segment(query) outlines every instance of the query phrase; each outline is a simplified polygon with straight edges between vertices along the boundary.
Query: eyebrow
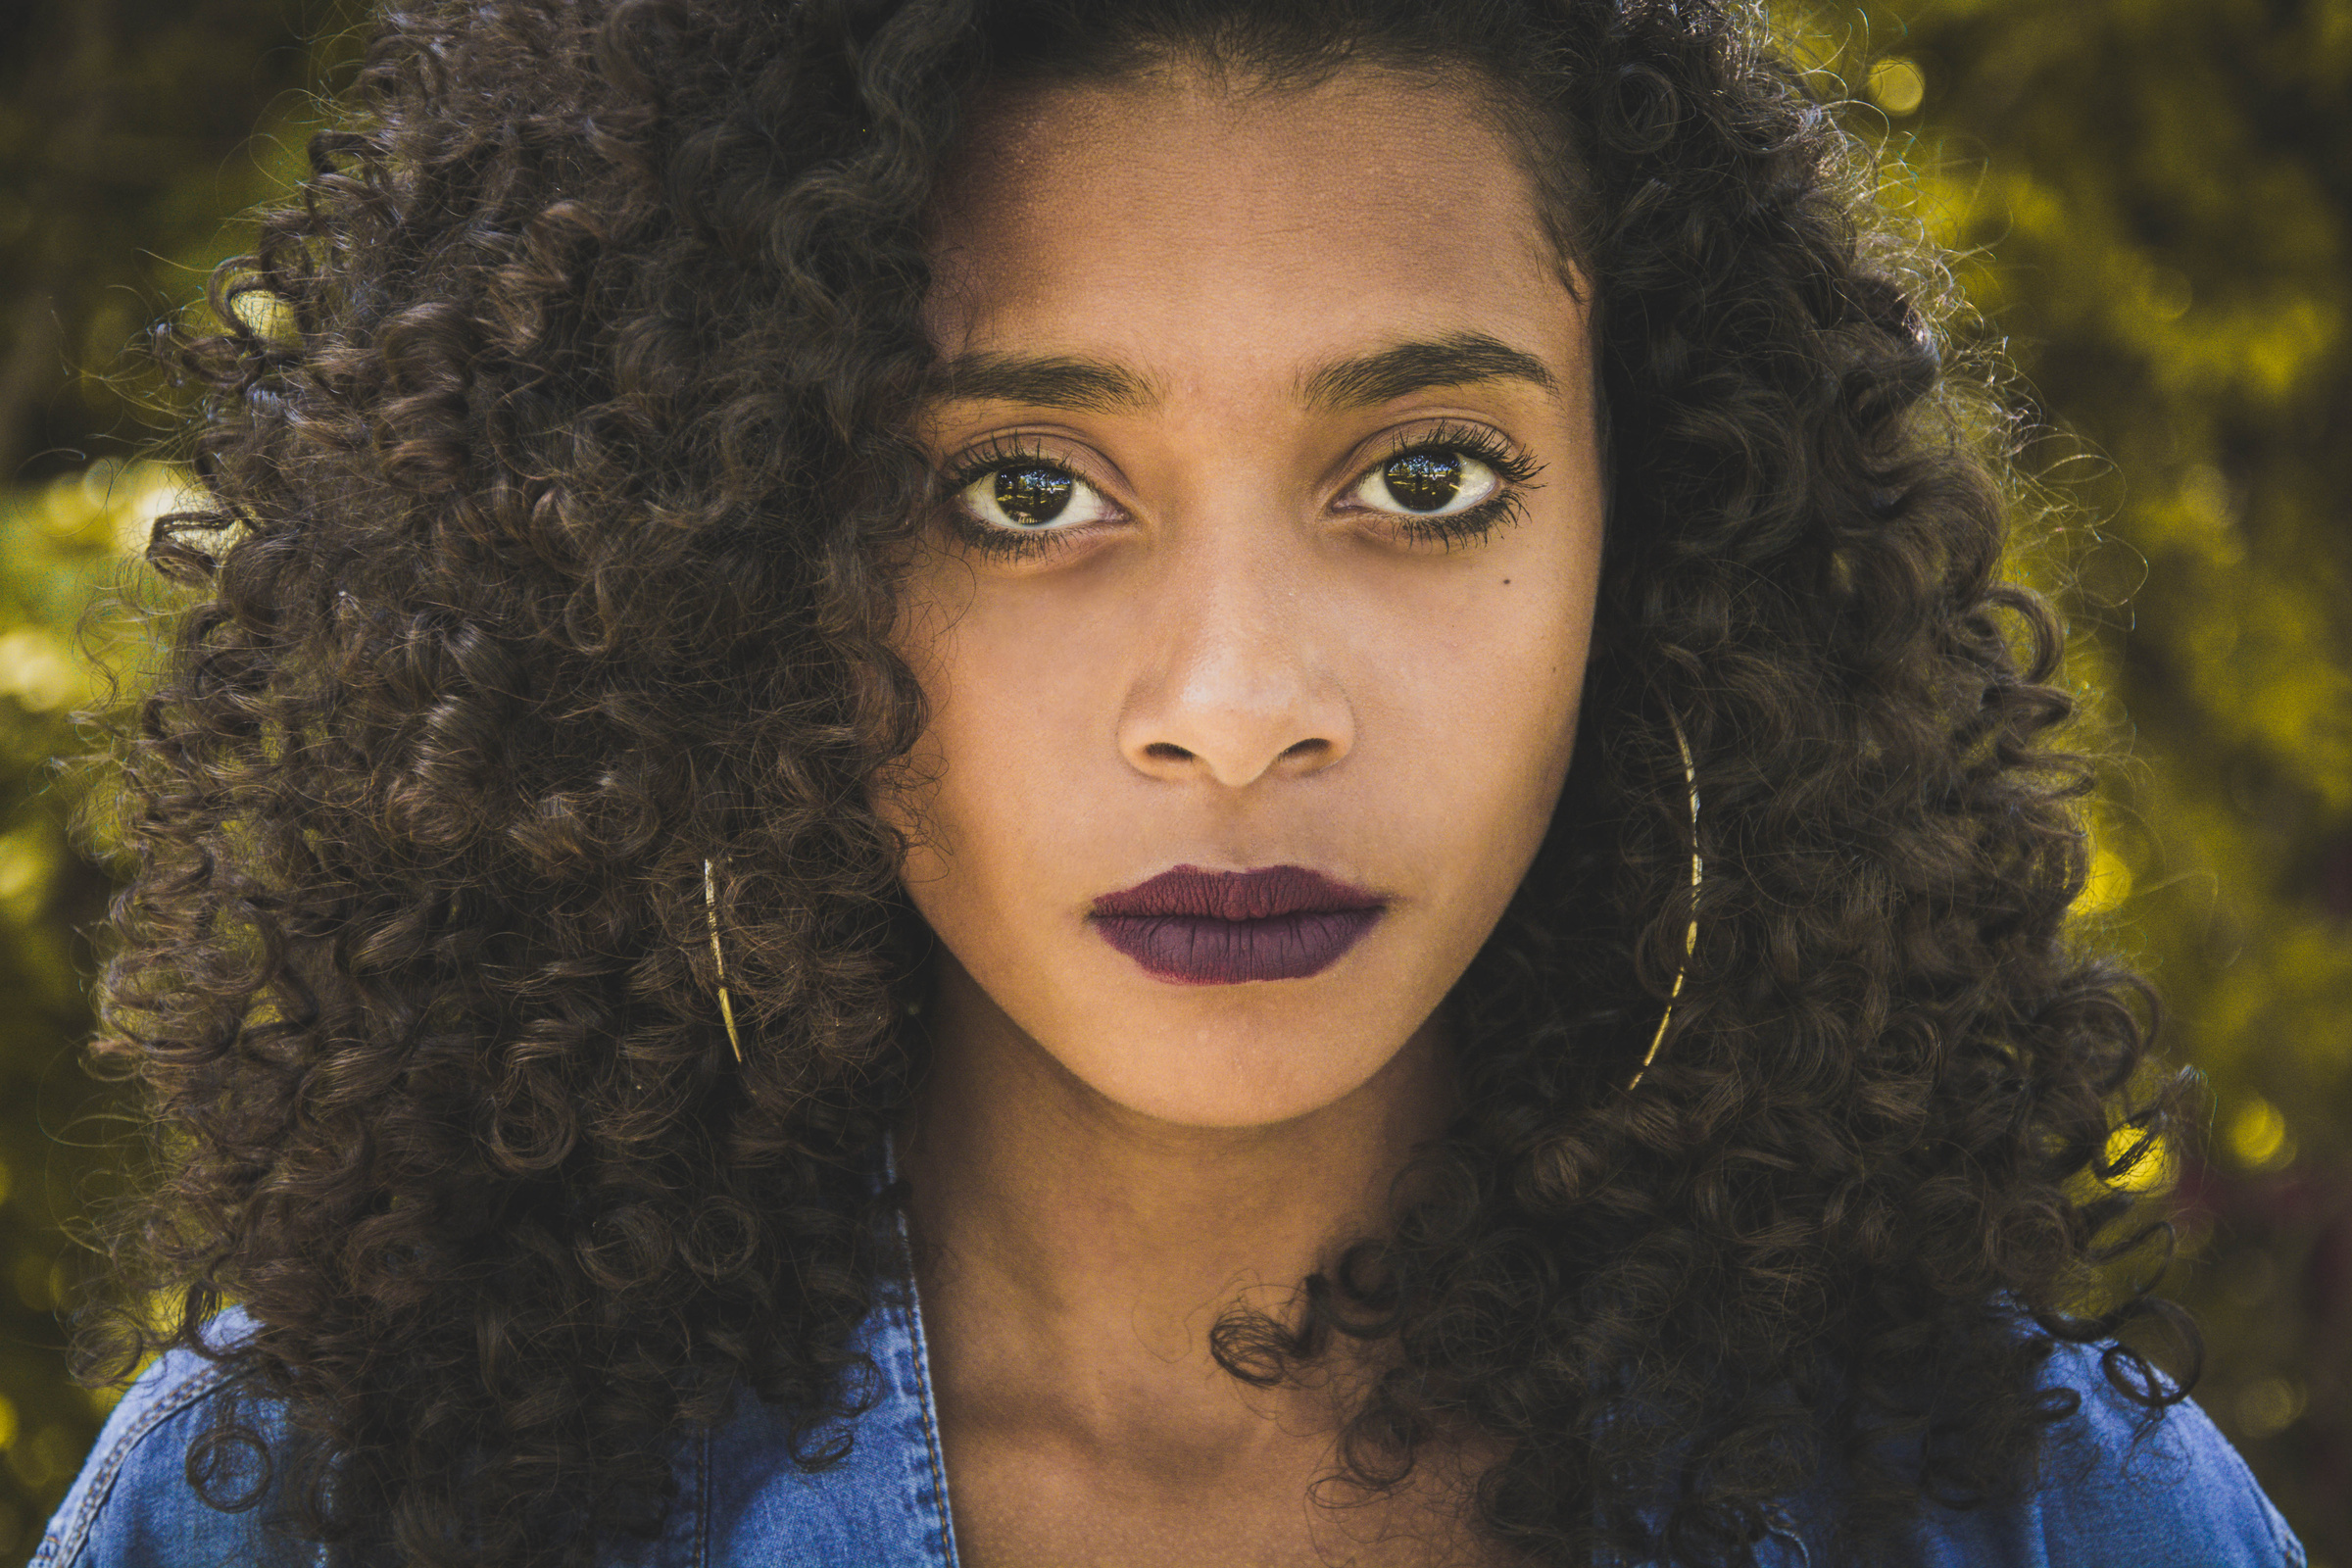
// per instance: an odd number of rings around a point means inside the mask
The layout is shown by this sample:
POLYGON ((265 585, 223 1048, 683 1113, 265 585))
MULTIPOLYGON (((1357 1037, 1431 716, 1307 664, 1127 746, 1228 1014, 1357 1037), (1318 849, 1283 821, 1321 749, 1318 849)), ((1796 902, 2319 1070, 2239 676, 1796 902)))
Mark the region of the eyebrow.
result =
MULTIPOLYGON (((1296 386, 1300 402, 1319 412, 1339 412, 1381 405, 1431 388, 1517 380, 1552 393, 1558 380, 1538 358, 1482 332, 1460 332, 1434 339, 1403 341, 1370 352, 1330 362, 1301 376, 1296 386)), ((1116 362, 1073 356, 1028 357, 979 351, 949 361, 939 401, 1001 401, 1081 413, 1128 413, 1156 405, 1162 394, 1150 380, 1116 362)))
POLYGON ((1025 357, 984 352, 961 355, 948 363, 940 401, 1001 401, 1074 412, 1112 413, 1150 407, 1159 401, 1159 390, 1130 369, 1112 362, 1077 357, 1025 357))
POLYGON ((1548 393, 1557 390, 1557 380, 1541 360, 1486 334, 1465 332, 1431 340, 1404 341, 1371 353, 1329 363, 1301 380, 1301 399, 1308 407, 1330 413, 1376 406, 1427 389, 1509 380, 1525 381, 1548 393))

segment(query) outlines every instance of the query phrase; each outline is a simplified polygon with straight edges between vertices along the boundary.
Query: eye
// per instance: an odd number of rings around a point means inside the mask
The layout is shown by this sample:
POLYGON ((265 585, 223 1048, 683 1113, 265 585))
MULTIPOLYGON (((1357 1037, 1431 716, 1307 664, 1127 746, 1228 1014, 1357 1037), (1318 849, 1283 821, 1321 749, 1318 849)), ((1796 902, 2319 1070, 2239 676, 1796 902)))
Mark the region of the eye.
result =
POLYGON ((1504 480, 1489 463, 1457 448, 1427 444, 1395 454, 1370 471, 1356 485, 1350 495, 1362 504, 1376 510, 1421 516, 1442 516, 1471 510, 1497 496, 1504 480))
POLYGON ((974 518, 993 529, 1016 533, 1064 531, 1116 514, 1101 492, 1059 465, 1034 459, 1023 459, 994 466, 965 482, 957 493, 962 508, 974 518))

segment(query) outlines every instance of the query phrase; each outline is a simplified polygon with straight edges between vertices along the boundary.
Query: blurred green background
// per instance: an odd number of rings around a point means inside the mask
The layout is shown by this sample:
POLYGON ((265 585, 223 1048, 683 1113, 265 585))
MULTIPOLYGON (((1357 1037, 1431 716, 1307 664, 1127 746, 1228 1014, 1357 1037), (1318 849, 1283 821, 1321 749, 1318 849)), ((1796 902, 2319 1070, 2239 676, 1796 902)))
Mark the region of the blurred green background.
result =
MULTIPOLYGON (((2169 1049, 2203 1069, 2211 1091, 2207 1147, 2168 1152, 2183 1246, 2169 1285, 2204 1321, 2210 1355, 2199 1396, 2328 1568, 2352 1561, 2352 0, 1787 0, 1773 22, 1880 158, 1885 201, 1906 223, 1957 254, 1964 341, 2006 354, 2005 402, 2037 434, 2021 464, 2040 522, 2020 540, 2017 567, 2058 597, 2077 634, 2069 667, 2091 709, 2090 739, 2111 754, 2086 927, 2130 950, 2165 990, 2169 1049)), ((110 700, 91 662, 135 663, 134 634, 117 604, 147 524, 176 489, 165 409, 174 396, 136 352, 145 325, 195 297, 211 263, 243 247, 246 213, 299 172, 318 90, 348 78, 354 13, 331 0, 18 0, 0 8, 0 1551, 30 1552, 108 1405, 66 1378, 59 1308, 89 1265, 74 1238, 123 1166, 122 1098, 81 1071, 92 938, 111 884, 108 835, 72 824, 104 811, 105 772, 58 765, 89 747, 71 714, 110 700)))

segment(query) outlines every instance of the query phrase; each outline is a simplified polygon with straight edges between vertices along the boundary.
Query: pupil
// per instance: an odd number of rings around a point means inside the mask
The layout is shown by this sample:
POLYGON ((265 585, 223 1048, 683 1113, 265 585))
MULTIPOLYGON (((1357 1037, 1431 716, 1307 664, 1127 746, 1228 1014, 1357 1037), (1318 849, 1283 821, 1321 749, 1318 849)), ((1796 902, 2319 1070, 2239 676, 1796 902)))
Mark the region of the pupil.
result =
POLYGON ((1460 489, 1462 466, 1458 454, 1440 452, 1417 452, 1400 455, 1383 467, 1383 479, 1393 497, 1412 512, 1438 511, 1453 499, 1460 489))
POLYGON ((1024 466, 998 469, 995 478, 995 500, 1005 515, 1023 526, 1040 526, 1050 522, 1066 507, 1075 483, 1070 475, 1048 466, 1024 466))

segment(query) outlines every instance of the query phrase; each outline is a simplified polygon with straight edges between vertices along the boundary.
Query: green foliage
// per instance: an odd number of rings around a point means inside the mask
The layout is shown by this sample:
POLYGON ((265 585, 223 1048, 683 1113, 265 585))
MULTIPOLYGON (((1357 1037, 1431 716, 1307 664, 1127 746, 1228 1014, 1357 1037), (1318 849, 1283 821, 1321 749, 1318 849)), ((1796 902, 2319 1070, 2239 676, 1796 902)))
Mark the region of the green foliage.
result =
POLYGON ((25 1546, 77 1466, 111 1398, 79 1390, 63 1375, 63 1334, 56 1314, 88 1258, 68 1240, 107 1163, 97 1144, 109 1099, 78 1068, 76 1048, 92 1025, 84 987, 91 960, 83 935, 102 913, 108 878, 69 841, 68 826, 94 775, 62 771, 53 760, 82 749, 68 714, 104 695, 80 648, 107 646, 109 622, 86 615, 120 572, 122 537, 159 496, 161 472, 152 466, 122 472, 109 466, 21 491, 0 507, 0 992, 11 1004, 0 1011, 0 1539, 25 1546))
MULTIPOLYGON (((2059 598, 2078 633, 2070 665, 2110 766, 2084 931, 2127 944, 2166 992, 2168 1046, 2207 1074, 2216 1107, 2210 1148, 2167 1151, 2130 1180, 2178 1179, 2185 1263, 2168 1281, 2205 1319, 2213 1355, 2199 1393, 2323 1561, 2352 1562, 2352 0, 1784 0, 1774 19, 1879 154, 1886 202, 1958 256, 1964 339, 2016 367, 2004 395, 2039 435, 2020 461, 2054 507, 2016 566, 2059 598)), ((122 354, 138 323, 195 296, 205 268, 239 242, 222 223, 299 168, 300 83, 327 80, 349 48, 329 0, 44 0, 0 11, 0 473, 12 481, 0 510, 0 1542, 29 1550, 106 1405, 66 1379, 55 1307, 79 1266, 68 1235, 123 1158, 94 1147, 113 1100, 74 1063, 89 1027, 85 936, 106 897, 105 842, 70 839, 68 823, 100 779, 51 764, 82 748, 66 715, 103 693, 74 651, 85 619, 172 482, 161 467, 125 465, 146 435, 136 412, 167 390, 130 372, 122 354)), ((125 660, 114 619, 100 618, 86 640, 125 660)))

